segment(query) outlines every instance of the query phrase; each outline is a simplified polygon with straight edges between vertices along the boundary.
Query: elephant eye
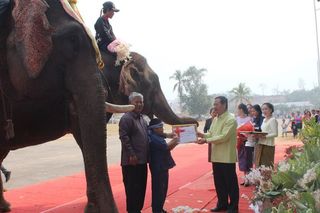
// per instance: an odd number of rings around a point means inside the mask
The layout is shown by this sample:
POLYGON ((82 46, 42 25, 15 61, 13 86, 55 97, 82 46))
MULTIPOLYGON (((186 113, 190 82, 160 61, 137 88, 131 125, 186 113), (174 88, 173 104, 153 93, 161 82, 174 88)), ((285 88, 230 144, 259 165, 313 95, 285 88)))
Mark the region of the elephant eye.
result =
POLYGON ((138 81, 140 78, 140 76, 137 70, 132 68, 130 70, 131 77, 135 80, 138 81))

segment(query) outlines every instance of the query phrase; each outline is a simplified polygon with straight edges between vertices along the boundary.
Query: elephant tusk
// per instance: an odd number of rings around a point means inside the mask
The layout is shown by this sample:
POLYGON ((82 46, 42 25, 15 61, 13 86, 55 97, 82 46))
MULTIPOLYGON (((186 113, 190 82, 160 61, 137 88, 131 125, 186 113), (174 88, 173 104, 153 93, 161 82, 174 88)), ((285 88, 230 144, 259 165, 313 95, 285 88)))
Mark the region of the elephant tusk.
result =
POLYGON ((134 110, 135 106, 133 105, 117 105, 106 102, 105 101, 106 112, 113 113, 124 113, 129 112, 133 110, 134 110))

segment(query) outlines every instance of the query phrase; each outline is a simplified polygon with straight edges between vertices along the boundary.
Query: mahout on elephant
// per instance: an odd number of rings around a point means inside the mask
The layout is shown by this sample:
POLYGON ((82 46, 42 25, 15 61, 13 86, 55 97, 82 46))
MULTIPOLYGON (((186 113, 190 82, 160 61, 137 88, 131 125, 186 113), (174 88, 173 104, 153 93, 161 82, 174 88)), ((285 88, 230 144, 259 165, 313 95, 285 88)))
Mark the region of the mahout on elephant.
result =
MULTIPOLYGON (((67 13, 63 7, 66 0, 13 0, 10 6, 10 13, 0 30, 0 85, 1 91, 0 112, 0 165, 11 150, 13 150, 54 140, 68 133, 72 133, 83 154, 85 171, 87 183, 87 199, 86 212, 100 212, 113 213, 118 212, 112 194, 108 173, 106 169, 106 124, 113 112, 130 110, 130 105, 122 108, 112 105, 107 105, 110 110, 106 115, 106 106, 105 99, 115 104, 128 104, 128 92, 135 91, 142 93, 145 97, 145 108, 144 113, 150 117, 157 116, 166 122, 171 124, 184 123, 195 123, 193 119, 181 119, 172 112, 161 90, 158 77, 150 68, 143 57, 136 53, 132 53, 133 60, 125 64, 121 73, 108 71, 109 67, 105 67, 104 72, 106 79, 102 78, 102 74, 97 65, 96 51, 92 44, 92 40, 88 35, 82 24, 67 13)), ((10 211, 10 204, 4 199, 2 182, 0 178, 0 212, 10 211)), ((102 54, 104 61, 108 59, 102 54)))

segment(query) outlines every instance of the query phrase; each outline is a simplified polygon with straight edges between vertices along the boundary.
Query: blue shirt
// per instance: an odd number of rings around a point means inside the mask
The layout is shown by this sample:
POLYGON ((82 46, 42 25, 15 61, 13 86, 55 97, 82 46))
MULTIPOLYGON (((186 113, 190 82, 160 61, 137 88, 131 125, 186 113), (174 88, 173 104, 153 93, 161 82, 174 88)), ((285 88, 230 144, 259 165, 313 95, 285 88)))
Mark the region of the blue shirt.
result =
POLYGON ((152 171, 162 171, 170 169, 174 167, 175 163, 171 155, 170 151, 166 142, 164 138, 150 131, 149 133, 150 141, 150 160, 149 164, 151 172, 152 171))

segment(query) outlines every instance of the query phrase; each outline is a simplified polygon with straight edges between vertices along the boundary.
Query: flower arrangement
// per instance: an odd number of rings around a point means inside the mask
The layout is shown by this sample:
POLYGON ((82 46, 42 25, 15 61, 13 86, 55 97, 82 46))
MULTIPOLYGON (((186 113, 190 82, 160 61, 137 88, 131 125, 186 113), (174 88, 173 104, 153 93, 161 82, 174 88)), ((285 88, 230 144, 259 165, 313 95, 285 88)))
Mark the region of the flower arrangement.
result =
POLYGON ((311 122, 306 123, 301 135, 304 143, 304 147, 291 147, 287 149, 286 156, 289 156, 283 161, 279 162, 276 168, 261 167, 253 170, 247 177, 251 184, 256 186, 253 197, 250 198, 244 195, 245 198, 249 199, 251 204, 250 207, 257 213, 263 212, 282 213, 320 213, 320 125, 311 122))

